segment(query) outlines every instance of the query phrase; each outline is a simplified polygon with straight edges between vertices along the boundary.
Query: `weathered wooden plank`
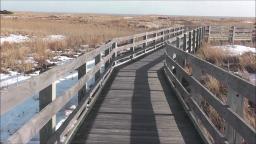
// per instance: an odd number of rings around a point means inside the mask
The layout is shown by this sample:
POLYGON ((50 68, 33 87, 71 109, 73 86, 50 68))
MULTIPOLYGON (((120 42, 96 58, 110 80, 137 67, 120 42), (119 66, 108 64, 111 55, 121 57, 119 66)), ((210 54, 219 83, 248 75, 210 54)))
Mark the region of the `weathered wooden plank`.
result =
MULTIPOLYGON (((91 90, 86 96, 84 96, 81 102, 58 129, 51 137, 47 143, 51 144, 57 142, 59 143, 64 141, 68 141, 67 137, 66 140, 63 140, 63 136, 66 135, 67 131, 68 131, 70 136, 68 137, 71 137, 71 135, 75 130, 76 126, 77 128, 83 119, 84 119, 85 115, 89 113, 91 109, 94 104, 92 101, 96 101, 95 100, 98 96, 99 95, 95 94, 96 90, 99 94, 100 92, 100 90, 97 91, 97 89, 101 84, 99 81, 91 90), (91 100, 91 98, 93 94, 97 95, 93 97, 93 100, 91 100)), ((111 75, 113 69, 111 68, 112 69, 107 69, 109 70, 104 73, 106 74, 101 76, 101 77, 103 80, 103 85, 105 84, 111 75), (104 77, 107 76, 106 78, 104 77)), ((111 64, 112 65, 113 61, 111 64)))
MULTIPOLYGON (((1 115, 13 108, 15 106, 25 101, 25 100, 49 85, 54 81, 56 81, 70 72, 73 71, 82 65, 89 60, 93 59, 96 56, 102 51, 104 51, 110 47, 111 47, 115 40, 117 41, 119 39, 114 39, 108 43, 104 45, 103 45, 99 48, 89 52, 78 58, 64 65, 58 66, 57 66, 38 76, 29 79, 24 81, 20 84, 17 86, 13 85, 11 86, 6 90, 2 90, 1 101, 1 108, 0 115, 1 115), (16 95, 16 91, 19 91, 19 95, 16 95)), ((145 40, 135 43, 135 45, 139 45, 140 44, 145 43, 145 40)), ((119 48, 119 50, 124 49, 128 47, 130 47, 130 45, 129 44, 122 48, 119 48)), ((156 31, 157 32, 161 32, 167 29, 165 29, 156 31)), ((127 37, 125 38, 120 38, 123 39, 128 39, 131 37, 127 37)), ((148 40, 155 40, 155 38, 151 39, 148 40)), ((141 34, 137 35, 141 37, 141 34)), ((172 29, 174 28, 170 28, 168 29, 172 29)), ((175 31, 172 33, 176 33, 175 31)))
MULTIPOLYGON (((90 79, 101 67, 101 65, 105 63, 110 57, 111 59, 111 55, 106 56, 108 57, 104 57, 104 59, 94 67, 94 69, 90 71, 85 75, 81 78, 79 80, 76 84, 66 91, 60 96, 47 106, 41 111, 37 114, 25 124, 16 132, 8 139, 8 142, 13 143, 19 143, 17 142, 27 143, 32 137, 38 133, 38 132, 49 120, 54 115, 81 89, 84 85, 84 83, 90 79)), ((114 53, 114 51, 111 52, 114 53)))
POLYGON ((231 124, 234 129, 243 136, 248 143, 253 143, 256 141, 255 136, 256 138, 256 132, 254 128, 248 124, 247 123, 244 119, 239 116, 239 115, 232 111, 232 109, 227 106, 228 105, 222 103, 218 98, 208 90, 201 84, 196 79, 192 78, 193 82, 192 84, 206 99, 208 103, 212 105, 217 112, 230 124, 231 124))
MULTIPOLYGON (((108 90, 96 103, 95 108, 91 114, 78 131, 72 142, 80 142, 89 143, 93 142, 104 143, 106 142, 113 143, 117 142, 122 143, 136 142, 145 143, 150 142, 145 138, 153 137, 157 139, 162 143, 163 142, 162 138, 167 137, 173 140, 165 141, 168 143, 176 142, 172 139, 178 139, 183 143, 188 143, 188 139, 192 143, 202 143, 196 132, 190 132, 194 131, 191 124, 187 118, 186 120, 186 114, 183 109, 179 104, 173 94, 168 89, 164 89, 157 91, 150 91, 154 88, 150 87, 149 79, 160 82, 158 87, 165 85, 162 78, 157 74, 161 68, 156 64, 155 60, 144 60, 142 61, 133 63, 130 65, 136 65, 132 71, 127 71, 127 67, 120 68, 121 70, 117 72, 116 77, 107 90, 108 90), (127 87, 134 87, 133 90, 115 90, 111 89, 113 84, 120 87, 124 82, 119 80, 124 80, 128 78, 124 76, 131 74, 134 80, 128 82, 127 87), (148 73, 147 70, 151 69, 151 67, 158 67, 158 71, 148 73), (156 76, 153 78, 145 76, 152 73, 156 76), (118 133, 117 130, 126 130, 118 133), (159 135, 159 131, 164 131, 167 133, 161 132, 159 135), (124 72, 122 68, 126 68, 124 72), (154 134, 158 134, 155 137, 154 134)), ((160 55, 156 57, 151 56, 158 53, 153 53, 150 55, 145 57, 145 59, 159 59, 160 55)))
POLYGON ((169 45, 170 48, 167 49, 167 53, 173 53, 173 52, 178 54, 189 60, 193 63, 197 65, 200 69, 213 76, 217 79, 223 82, 223 83, 227 83, 233 89, 234 89, 243 96, 247 98, 255 104, 256 104, 255 94, 256 88, 256 86, 245 80, 225 70, 206 61, 202 60, 191 54, 185 52, 179 49, 169 45))
POLYGON ((57 80, 69 73, 73 71, 79 67, 87 61, 93 59, 101 50, 105 50, 108 46, 110 44, 108 44, 101 47, 100 48, 87 53, 84 55, 64 65, 57 66, 43 73, 38 76, 36 76, 24 81, 20 84, 17 86, 13 85, 11 86, 6 90, 1 90, 1 106, 0 104, 1 111, 0 115, 4 114, 15 106, 23 102, 28 98, 32 96, 36 93, 37 93, 44 88, 50 85, 52 82, 57 80), (17 92, 18 90, 19 94, 17 96, 17 92))
POLYGON ((182 105, 185 109, 185 110, 193 124, 197 131, 203 140, 205 144, 206 142, 207 144, 211 143, 211 142, 207 136, 201 128, 200 124, 198 123, 198 119, 196 119, 196 118, 186 103, 183 97, 185 93, 185 95, 189 96, 189 94, 181 84, 174 84, 173 80, 176 80, 176 83, 180 83, 171 72, 169 68, 167 67, 165 67, 164 70, 166 77, 168 80, 171 86, 171 88, 173 88, 176 93, 178 98, 182 105))
MULTIPOLYGON (((192 77, 189 79, 188 79, 192 88, 197 89, 207 100, 222 116, 222 117, 234 127, 246 140, 246 141, 250 143, 254 143, 256 134, 255 130, 229 108, 219 100, 210 92, 194 78, 192 77)), ((183 71, 183 76, 187 75, 182 67, 177 64, 168 56, 166 56, 166 63, 171 62, 179 71, 183 71)), ((178 49, 176 48, 175 52, 177 52, 178 49)))
MULTIPOLYGON (((205 127, 210 133, 213 137, 215 141, 215 142, 220 143, 224 143, 226 141, 224 137, 213 124, 209 119, 198 106, 194 100, 192 99, 190 95, 187 91, 177 79, 170 70, 166 69, 174 82, 176 87, 180 93, 184 96, 184 99, 189 106, 190 106, 197 116, 202 122, 205 127)), ((188 80, 191 79, 188 74, 184 71, 182 71, 182 75, 188 80)), ((168 62, 170 62, 169 60, 168 62)))

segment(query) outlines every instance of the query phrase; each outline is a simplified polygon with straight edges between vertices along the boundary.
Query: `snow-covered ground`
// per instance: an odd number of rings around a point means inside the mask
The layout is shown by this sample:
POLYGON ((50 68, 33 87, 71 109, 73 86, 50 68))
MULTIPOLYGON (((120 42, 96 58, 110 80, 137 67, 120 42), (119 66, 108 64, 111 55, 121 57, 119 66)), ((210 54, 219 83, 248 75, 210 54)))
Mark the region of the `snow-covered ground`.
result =
MULTIPOLYGON (((26 101, 0 117, 0 133, 1 133, 0 137, 0 141, 6 139, 36 114, 39 110, 39 98, 38 94, 35 94, 35 95, 26 101)), ((78 74, 75 70, 75 72, 71 73, 57 81, 57 86, 56 93, 57 97, 62 95, 61 94, 73 85, 78 81, 78 74)), ((64 107, 64 108, 57 113, 57 122, 56 129, 58 129, 65 120, 72 112, 76 107, 77 105, 77 96, 76 94, 64 107)), ((92 60, 87 63, 86 69, 88 73, 95 65, 95 61, 92 60)), ((16 75, 18 73, 14 72, 13 72, 9 75, 2 75, 1 73, 1 79, 4 80, 11 79, 12 75, 16 75)), ((89 87, 95 82, 94 78, 93 78, 87 82, 87 86, 89 87)), ((33 138, 31 143, 38 143, 39 136, 38 135, 33 138)), ((15 84, 15 82, 12 83, 15 84)), ((1 83, 2 85, 2 80, 1 83)))
MULTIPOLYGON (((219 48, 223 50, 227 55, 238 56, 248 52, 250 52, 256 55, 256 48, 248 47, 240 45, 227 45, 225 46, 215 46, 215 48, 219 48)), ((234 72, 245 78, 249 80, 252 84, 256 85, 256 75, 255 73, 241 72, 234 72)))
POLYGON ((256 74, 254 74, 250 73, 249 76, 249 78, 250 82, 254 84, 255 86, 256 84, 256 74))
POLYGON ((231 55, 241 55, 248 52, 252 52, 252 53, 256 54, 256 48, 253 48, 240 45, 227 45, 225 46, 217 46, 214 48, 219 48, 223 50, 226 54, 231 55))
POLYGON ((30 78, 33 76, 39 75, 39 71, 35 71, 34 73, 30 74, 23 74, 13 71, 9 71, 9 74, 5 74, 1 73, 0 76, 0 88, 9 88, 7 87, 13 84, 18 84, 22 81, 30 78))
MULTIPOLYGON (((30 36, 28 35, 21 35, 15 34, 11 34, 8 36, 0 36, 0 40, 2 45, 4 42, 13 43, 20 43, 25 42, 31 40, 30 36)), ((43 38, 42 39, 46 41, 61 41, 65 39, 66 37, 62 35, 49 35, 43 38)), ((34 35, 33 38, 36 38, 34 35)))
POLYGON ((249 80, 249 82, 255 85, 256 85, 256 73, 249 73, 246 71, 237 71, 239 72, 235 72, 233 73, 237 74, 242 77, 248 80, 249 80))
POLYGON ((31 39, 27 36, 29 35, 24 35, 26 36, 22 35, 11 34, 8 36, 0 36, 0 38, 1 44, 5 42, 12 43, 18 43, 28 41, 31 39))
MULTIPOLYGON (((0 117, 0 141, 6 139, 36 114, 39 110, 39 96, 40 95, 36 94, 30 98, 23 103, 14 108, 10 111, 0 117)), ((21 83, 21 82, 34 76, 38 76, 40 71, 36 71, 30 74, 23 74, 15 71, 9 70, 7 74, 4 73, 0 73, 0 89, 7 88, 11 85, 15 85, 21 83)), ((57 97, 62 95, 61 94, 73 85, 78 81, 78 74, 76 70, 72 73, 68 74, 62 78, 57 81, 57 88, 56 93, 57 97)), ((76 108, 77 104, 77 96, 74 96, 65 106, 64 108, 57 113, 57 122, 56 129, 58 129, 72 111, 76 108)), ((25 36, 12 34, 8 36, 1 36, 1 44, 5 42, 12 43, 19 43, 31 40, 29 36, 25 36)), ((48 63, 53 63, 57 65, 61 65, 75 58, 59 55, 50 60, 47 60, 48 63)), ((61 35, 50 35, 41 39, 51 41, 56 41, 65 40, 65 36, 61 35)), ((90 71, 95 65, 95 61, 93 60, 87 62, 87 66, 86 71, 90 71)), ((38 65, 37 64, 33 57, 28 56, 26 62, 31 64, 38 65)), ((95 81, 94 77, 87 82, 87 86, 88 90, 95 81)), ((33 143, 38 143, 39 137, 38 135, 32 139, 33 143)), ((78 53, 73 56, 77 57, 82 53, 78 53)), ((58 53, 62 55, 62 52, 58 53)))
MULTIPOLYGON (((23 74, 15 71, 11 71, 11 69, 8 74, 0 73, 0 88, 5 88, 13 84, 17 84, 24 80, 31 78, 32 76, 36 76, 39 75, 39 71, 36 71, 30 74, 23 74)), ((65 56, 57 56, 53 58, 54 61, 47 60, 48 63, 55 63, 57 65, 61 65, 69 61, 75 59, 65 56)), ((33 59, 32 57, 28 57, 27 62, 30 63, 34 63, 32 64, 36 65, 36 63, 33 59)))
POLYGON ((60 41, 65 39, 65 36, 61 35, 49 35, 45 38, 44 39, 44 40, 51 41, 60 41))

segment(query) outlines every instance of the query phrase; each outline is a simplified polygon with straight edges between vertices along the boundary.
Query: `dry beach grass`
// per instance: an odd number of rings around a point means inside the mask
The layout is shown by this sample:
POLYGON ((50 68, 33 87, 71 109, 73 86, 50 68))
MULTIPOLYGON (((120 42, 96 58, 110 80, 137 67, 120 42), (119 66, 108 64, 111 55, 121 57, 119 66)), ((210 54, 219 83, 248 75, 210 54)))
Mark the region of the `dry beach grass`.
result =
MULTIPOLYGON (((32 56, 39 66, 46 64, 46 60, 51 58, 57 54, 52 51, 62 51, 61 54, 68 55, 65 53, 77 53, 83 47, 80 45, 87 45, 91 48, 96 48, 101 44, 115 37, 131 35, 132 34, 173 26, 175 24, 180 24, 188 26, 215 24, 244 24, 249 19, 237 18, 239 19, 229 18, 189 17, 161 16, 152 15, 136 16, 112 15, 82 14, 47 13, 18 12, 14 12, 14 14, 6 15, 1 15, 1 36, 7 36, 11 34, 23 35, 27 35, 31 40, 23 43, 1 43, 1 73, 11 69, 15 71, 24 72, 31 71, 34 66, 25 59, 32 56), (66 38, 62 41, 42 41, 42 39, 50 35, 62 35, 66 38)), ((84 48, 88 50, 88 47, 84 48)))
MULTIPOLYGON (((216 48, 210 45, 205 43, 199 50, 197 53, 197 56, 208 61, 209 62, 214 64, 225 69, 226 69, 226 63, 228 59, 234 62, 236 67, 237 67, 238 71, 254 73, 256 73, 256 59, 255 54, 249 52, 235 57, 233 56, 228 56, 222 49, 218 48, 216 48)), ((224 84, 213 77, 209 75, 205 76, 201 76, 203 77, 203 82, 208 89, 214 94, 223 102, 226 103, 227 101, 227 88, 224 84)), ((216 127, 222 132, 224 132, 225 127, 224 126, 224 121, 221 117, 216 111, 213 107, 206 103, 204 103, 203 106, 204 109, 216 127)), ((256 117, 255 106, 253 106, 245 97, 244 102, 244 118, 251 126, 255 128, 256 127, 256 123, 255 118, 256 117)), ((245 77, 245 75, 241 75, 239 76, 247 80, 248 80, 248 77, 245 77)))

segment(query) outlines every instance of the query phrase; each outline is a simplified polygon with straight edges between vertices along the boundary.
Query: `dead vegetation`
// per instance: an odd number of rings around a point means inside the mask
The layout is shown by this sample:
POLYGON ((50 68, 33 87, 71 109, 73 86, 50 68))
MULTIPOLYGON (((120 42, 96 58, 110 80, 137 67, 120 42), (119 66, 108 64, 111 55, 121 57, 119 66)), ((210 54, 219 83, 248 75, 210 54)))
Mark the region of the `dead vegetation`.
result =
POLYGON ((245 70, 250 73, 256 73, 256 56, 252 52, 248 52, 238 56, 227 55, 229 54, 220 48, 217 48, 212 46, 209 44, 205 43, 203 47, 198 50, 196 55, 205 60, 211 63, 226 69, 233 71, 243 71, 245 70))
POLYGON ((56 51, 61 51, 65 55, 72 53, 80 52, 82 53, 86 51, 83 45, 88 45, 87 49, 96 48, 101 44, 115 37, 131 35, 137 33, 173 26, 175 24, 179 24, 192 27, 196 25, 221 24, 239 23, 240 25, 244 21, 248 21, 248 19, 230 18, 223 19, 211 17, 187 17, 165 16, 119 16, 107 15, 85 14, 72 14, 50 13, 15 12, 13 15, 1 15, 1 36, 6 36, 13 34, 28 35, 31 40, 25 43, 1 44, 1 72, 7 72, 7 69, 23 72, 31 71, 35 66, 27 62, 26 58, 32 56, 37 63, 37 67, 47 65, 46 60, 50 59, 56 55, 56 51), (65 40, 61 41, 43 41, 41 40, 49 35, 61 35, 65 36, 65 40), (16 62, 17 59, 20 62, 16 62))
MULTIPOLYGON (((235 67, 237 71, 241 71, 243 72, 245 71, 251 73, 256 73, 256 59, 255 54, 251 53, 245 53, 241 55, 237 56, 230 56, 226 54, 223 50, 219 48, 215 48, 210 45, 205 43, 198 51, 196 55, 203 59, 208 61, 209 62, 225 69, 227 69, 227 61, 231 62, 231 64, 235 67)), ((201 81, 207 89, 211 91, 216 97, 224 103, 227 103, 227 86, 220 81, 213 77, 209 75, 203 75, 201 81)), ((223 118, 219 115, 217 111, 204 100, 203 99, 202 107, 205 112, 211 120, 216 127, 220 130, 220 132, 224 133, 225 127, 225 122, 223 118)), ((244 118, 249 124, 255 128, 256 128, 256 123, 255 119, 256 115, 256 111, 255 105, 252 104, 248 99, 244 98, 244 118)), ((244 77, 244 75, 240 75, 240 78, 241 77, 248 80, 248 77, 244 77)))

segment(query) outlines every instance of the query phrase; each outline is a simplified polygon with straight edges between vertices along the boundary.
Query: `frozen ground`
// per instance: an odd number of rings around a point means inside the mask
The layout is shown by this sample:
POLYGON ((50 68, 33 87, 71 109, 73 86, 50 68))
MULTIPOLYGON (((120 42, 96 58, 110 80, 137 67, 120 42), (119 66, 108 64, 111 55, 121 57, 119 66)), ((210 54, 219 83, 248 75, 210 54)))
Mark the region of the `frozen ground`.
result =
MULTIPOLYGON (((19 105, 12 110, 2 116, 1 117, 0 129, 1 135, 0 134, 1 139, 5 139, 9 137, 12 134, 20 127, 24 124, 36 114, 39 110, 39 98, 38 94, 35 94, 35 95, 20 105, 19 105)), ((64 91, 73 85, 77 80, 77 72, 75 72, 71 74, 59 80, 58 79, 56 93, 57 97, 61 95, 64 91)), ((57 122, 58 122, 57 126, 59 127, 61 122, 65 120, 66 118, 72 111, 76 106, 77 104, 77 97, 75 96, 64 108, 57 113, 57 122)))
MULTIPOLYGON (((10 111, 3 115, 0 119, 0 141, 6 139, 36 114, 38 113, 39 109, 39 98, 38 94, 36 94, 23 103, 14 108, 10 111)), ((76 83, 78 79, 78 74, 75 70, 75 72, 71 73, 57 81, 57 88, 56 93, 57 97, 60 96, 66 90, 76 83)), ((10 71, 10 74, 2 74, 0 75, 1 81, 1 86, 20 83, 23 80, 30 78, 31 76, 35 76, 39 74, 39 72, 32 74, 24 76, 20 75, 19 73, 10 71), (17 82, 17 79, 21 79, 19 80, 17 82)), ((58 129, 72 111, 76 108, 77 104, 77 96, 74 96, 65 106, 64 108, 57 113, 57 122, 56 129, 58 129)), ((95 64, 94 60, 92 60, 87 63, 87 69, 86 67, 87 72, 93 68, 95 64)), ((30 143, 38 143, 39 137, 38 135, 32 139, 30 143)), ((90 87, 94 82, 94 78, 93 78, 87 82, 87 86, 90 87)), ((60 57, 61 60, 62 58, 62 62, 64 62, 72 59, 61 57, 60 57)))
MULTIPOLYGON (((256 48, 248 47, 240 45, 229 45, 225 46, 216 46, 216 48, 220 48, 223 49, 226 54, 234 56, 238 56, 248 52, 250 52, 256 55, 256 48)), ((256 85, 256 75, 255 73, 241 72, 236 72, 243 77, 246 77, 244 78, 249 79, 249 81, 255 85, 256 85)))
POLYGON ((251 52, 255 54, 256 54, 256 48, 253 48, 240 45, 229 45, 225 46, 216 46, 216 48, 222 48, 220 49, 224 50, 225 53, 229 55, 241 55, 247 52, 251 52))
MULTIPOLYGON (((0 141, 6 139, 29 120, 38 113, 39 109, 39 96, 36 92, 35 95, 30 98, 10 111, 0 117, 0 141)), ((14 71, 8 70, 8 74, 0 73, 0 89, 8 88, 11 85, 16 85, 27 79, 31 78, 31 77, 40 75, 38 70, 30 74, 24 74, 14 71)), ((62 93, 76 83, 78 78, 78 74, 75 70, 73 73, 68 74, 62 78, 57 81, 57 88, 56 93, 57 97, 62 95, 62 93)), ((77 96, 74 96, 64 107, 64 108, 57 113, 57 122, 56 129, 58 129, 72 111, 76 108, 77 104, 77 96)), ((1 36, 1 44, 5 42, 12 43, 19 43, 31 40, 30 39, 29 36, 16 35, 12 34, 8 36, 1 36)), ((54 57, 52 61, 48 60, 49 63, 54 63, 57 65, 61 65, 73 59, 69 57, 61 55, 54 57)), ((66 36, 60 35, 50 35, 41 39, 51 41, 55 41, 64 40, 66 36)), ((87 62, 87 66, 86 70, 87 72, 93 68, 95 64, 94 60, 90 60, 92 61, 87 62)), ((39 136, 37 135, 32 139, 30 143, 38 143, 39 136)), ((36 65, 36 63, 33 58, 29 57, 27 59, 27 63, 32 63, 36 65)), ((94 82, 94 77, 87 82, 88 89, 94 82)), ((78 53, 73 56, 77 58, 80 53, 78 53)))
POLYGON ((5 42, 12 43, 17 43, 24 42, 30 40, 30 39, 27 35, 23 36, 23 35, 10 34, 9 36, 0 36, 0 38, 1 44, 5 42))
POLYGON ((60 41, 65 39, 65 36, 61 35, 49 35, 45 38, 44 39, 44 40, 51 41, 60 41))
MULTIPOLYGON (((20 43, 31 40, 31 38, 27 35, 23 35, 11 34, 8 36, 0 36, 0 38, 1 44, 5 42, 12 43, 20 43)), ((65 39, 65 36, 61 35, 49 35, 44 38, 42 38, 43 40, 50 41, 60 41, 65 39)), ((36 38, 35 36, 32 38, 36 38)))
MULTIPOLYGON (((10 71, 12 70, 8 71, 10 73, 4 74, 5 73, 0 73, 0 88, 5 88, 13 84, 17 84, 24 80, 31 78, 32 76, 36 76, 39 75, 39 71, 36 71, 30 74, 24 74, 14 71, 10 71)), ((60 65, 65 63, 75 58, 71 58, 66 56, 57 56, 53 58, 54 60, 54 62, 49 60, 47 61, 50 63, 55 63, 56 65, 60 65)), ((28 59, 30 63, 32 63, 36 64, 34 60, 33 62, 31 59, 28 59)))

